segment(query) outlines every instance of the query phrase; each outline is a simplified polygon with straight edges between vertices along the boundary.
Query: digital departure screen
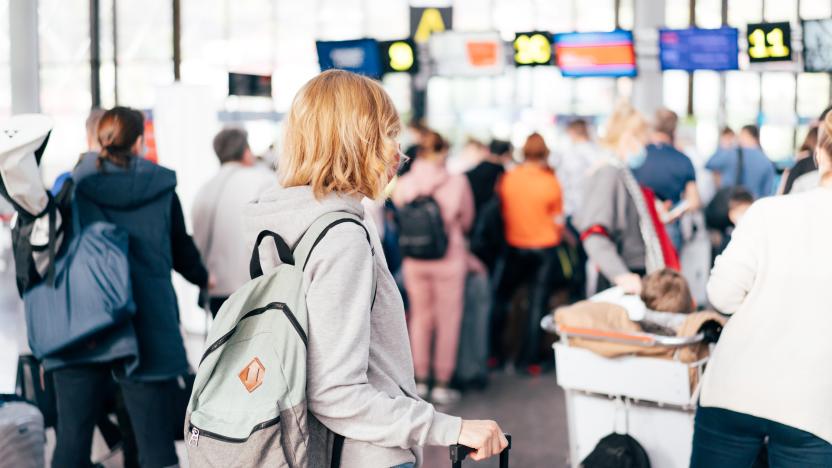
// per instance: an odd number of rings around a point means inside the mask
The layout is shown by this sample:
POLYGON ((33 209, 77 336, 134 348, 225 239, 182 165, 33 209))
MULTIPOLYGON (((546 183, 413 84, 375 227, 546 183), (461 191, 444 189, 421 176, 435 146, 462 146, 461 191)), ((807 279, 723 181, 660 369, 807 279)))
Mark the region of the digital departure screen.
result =
POLYGON ((752 63, 790 61, 792 60, 791 28, 789 22, 779 22, 777 23, 769 23, 749 24, 747 28, 746 39, 747 37, 747 50, 749 58, 752 63))
POLYGON ((272 97, 272 77, 269 75, 258 75, 229 72, 228 77, 229 96, 243 96, 272 97))
POLYGON ((564 77, 634 77, 637 73, 632 31, 618 30, 610 32, 592 32, 560 33, 554 35, 554 46, 557 65, 564 77))
POLYGON ((718 29, 702 29, 694 28, 678 30, 662 29, 659 32, 660 60, 662 70, 683 70, 687 71, 704 70, 724 71, 729 70, 738 70, 739 64, 738 29, 725 27, 718 29))
POLYGON ((809 20, 803 21, 803 55, 805 72, 832 72, 832 19, 824 19, 822 20, 809 20))
POLYGON ((357 40, 335 41, 320 41, 316 42, 319 63, 322 71, 335 68, 345 70, 375 78, 381 78, 382 68, 378 43, 372 39, 359 39, 357 40))

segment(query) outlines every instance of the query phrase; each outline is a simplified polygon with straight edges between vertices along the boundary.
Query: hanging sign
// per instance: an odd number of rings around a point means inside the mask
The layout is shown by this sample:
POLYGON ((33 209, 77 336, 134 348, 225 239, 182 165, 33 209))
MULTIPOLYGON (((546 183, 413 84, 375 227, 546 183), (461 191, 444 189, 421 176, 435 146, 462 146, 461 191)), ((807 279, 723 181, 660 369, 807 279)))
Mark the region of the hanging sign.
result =
POLYGON ((530 66, 551 65, 553 53, 552 42, 552 35, 546 32, 536 31, 535 32, 521 33, 516 34, 513 44, 514 50, 514 63, 518 66, 530 66))
POLYGON ((401 39, 403 40, 385 41, 379 41, 379 49, 384 73, 399 73, 403 72, 413 74, 417 74, 419 69, 415 44, 412 39, 401 39))
POLYGON ((437 74, 443 76, 466 76, 470 77, 499 75, 504 72, 506 61, 506 55, 503 42, 497 32, 448 32, 432 36, 430 43, 430 55, 435 61, 437 74))
POLYGON ((410 13, 411 35, 417 44, 427 43, 431 35, 452 29, 452 7, 410 7, 410 13))
POLYGON ((746 37, 748 46, 747 51, 751 63, 792 61, 791 28, 789 22, 779 22, 777 23, 761 23, 748 25, 746 37))

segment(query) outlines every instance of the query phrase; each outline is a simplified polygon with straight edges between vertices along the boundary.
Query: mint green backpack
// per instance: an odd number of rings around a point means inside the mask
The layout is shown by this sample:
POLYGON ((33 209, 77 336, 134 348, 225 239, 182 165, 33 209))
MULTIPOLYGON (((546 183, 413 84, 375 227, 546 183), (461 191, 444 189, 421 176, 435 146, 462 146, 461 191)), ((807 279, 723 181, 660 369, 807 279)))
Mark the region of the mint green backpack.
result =
MULTIPOLYGON (((314 248, 332 227, 347 222, 358 224, 366 230, 359 217, 347 213, 337 212, 324 215, 312 224, 292 250, 276 232, 264 231, 258 235, 250 262, 251 280, 233 294, 220 309, 210 331, 206 348, 200 362, 186 414, 185 426, 188 456, 191 467, 306 467, 318 457, 310 446, 310 426, 319 423, 307 413, 306 396, 307 332, 308 322, 302 273, 314 248), (259 254, 260 243, 267 238, 273 239, 282 264, 269 274, 263 274, 259 254)), ((333 452, 340 450, 343 439, 330 433, 328 437, 333 452)), ((333 453, 328 459, 335 467, 341 453, 333 453)))

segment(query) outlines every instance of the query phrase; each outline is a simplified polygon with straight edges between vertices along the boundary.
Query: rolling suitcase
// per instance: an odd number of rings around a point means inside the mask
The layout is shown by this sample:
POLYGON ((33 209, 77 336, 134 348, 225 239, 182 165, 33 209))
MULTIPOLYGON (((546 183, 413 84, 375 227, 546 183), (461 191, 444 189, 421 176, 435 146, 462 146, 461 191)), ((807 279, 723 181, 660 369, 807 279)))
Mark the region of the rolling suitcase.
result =
POLYGON ((45 441, 43 417, 37 407, 25 401, 15 395, 0 395, 0 467, 17 468, 42 468, 45 462, 44 451, 45 441))
POLYGON ((491 296, 488 279, 486 273, 468 272, 466 280, 463 316, 460 333, 455 376, 457 381, 464 386, 487 379, 488 371, 487 363, 488 353, 489 314, 491 307, 491 296))
MULTIPOLYGON (((469 454, 473 452, 473 449, 462 445, 457 444, 450 447, 450 456, 453 468, 462 468, 462 463, 469 454)), ((511 435, 505 434, 508 444, 505 450, 499 455, 500 459, 500 468, 509 468, 509 453, 511 449, 512 441, 511 435)))

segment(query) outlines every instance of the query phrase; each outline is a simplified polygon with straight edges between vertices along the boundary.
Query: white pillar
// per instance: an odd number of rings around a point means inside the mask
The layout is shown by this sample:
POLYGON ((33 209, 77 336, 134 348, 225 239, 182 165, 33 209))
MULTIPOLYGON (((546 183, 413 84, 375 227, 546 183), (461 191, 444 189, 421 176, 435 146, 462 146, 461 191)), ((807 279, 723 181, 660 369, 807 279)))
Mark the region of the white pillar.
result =
POLYGON ((664 24, 665 16, 665 2, 652 0, 634 0, 634 33, 636 40, 636 51, 638 62, 638 76, 634 82, 632 100, 635 107, 650 117, 663 103, 663 83, 659 60, 658 39, 658 29, 664 24))
POLYGON ((9 24, 10 52, 12 104, 12 114, 40 112, 39 89, 38 15, 38 0, 10 0, 9 7, 9 24))

